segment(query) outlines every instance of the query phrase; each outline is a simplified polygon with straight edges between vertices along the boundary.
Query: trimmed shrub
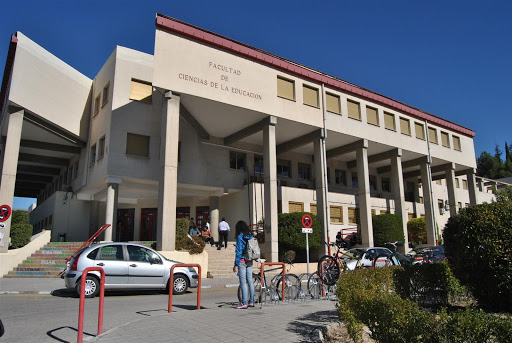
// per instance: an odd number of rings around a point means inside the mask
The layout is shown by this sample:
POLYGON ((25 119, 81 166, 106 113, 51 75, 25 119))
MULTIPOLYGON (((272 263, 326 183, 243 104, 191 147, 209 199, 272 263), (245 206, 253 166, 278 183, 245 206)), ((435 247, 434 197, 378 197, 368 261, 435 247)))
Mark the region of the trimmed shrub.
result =
POLYGON ((414 245, 423 244, 427 244, 427 234, 426 219, 423 217, 419 218, 414 218, 409 220, 407 224, 408 238, 410 243, 414 245))
POLYGON ((203 252, 205 244, 201 237, 189 237, 188 232, 189 220, 187 219, 180 218, 176 220, 176 241, 175 246, 176 250, 188 250, 190 254, 199 254, 203 252))
POLYGON ((28 211, 22 210, 13 210, 12 213, 11 224, 29 224, 29 215, 28 211))
POLYGON ((481 307, 487 310, 512 312, 512 202, 500 202, 496 203, 478 205, 465 208, 457 215, 450 218, 447 223, 444 231, 445 251, 451 268, 454 274, 461 282, 469 288, 481 307))
POLYGON ((384 247, 386 242, 404 241, 404 235, 401 217, 397 215, 393 214, 372 215, 373 235, 374 241, 374 245, 384 247))
POLYGON ((282 213, 278 215, 278 249, 283 252, 291 250, 296 251, 296 262, 304 262, 306 259, 306 234, 302 233, 302 216, 305 214, 310 214, 313 220, 313 233, 308 236, 310 252, 322 248, 322 227, 320 222, 316 216, 308 212, 295 212, 293 213, 282 213))
POLYGON ((10 248, 19 248, 24 246, 29 243, 32 236, 32 229, 33 231, 32 225, 19 223, 11 225, 10 235, 11 241, 10 248))

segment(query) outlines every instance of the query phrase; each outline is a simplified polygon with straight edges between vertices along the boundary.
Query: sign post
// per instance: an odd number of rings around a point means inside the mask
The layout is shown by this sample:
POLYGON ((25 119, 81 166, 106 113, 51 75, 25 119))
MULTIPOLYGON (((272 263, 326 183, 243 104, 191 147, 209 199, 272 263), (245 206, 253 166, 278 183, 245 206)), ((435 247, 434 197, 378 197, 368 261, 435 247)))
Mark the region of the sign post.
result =
POLYGON ((312 225, 312 219, 310 215, 306 214, 302 216, 302 225, 303 223, 302 233, 306 233, 306 248, 307 268, 307 273, 309 277, 309 246, 308 235, 313 232, 312 225))

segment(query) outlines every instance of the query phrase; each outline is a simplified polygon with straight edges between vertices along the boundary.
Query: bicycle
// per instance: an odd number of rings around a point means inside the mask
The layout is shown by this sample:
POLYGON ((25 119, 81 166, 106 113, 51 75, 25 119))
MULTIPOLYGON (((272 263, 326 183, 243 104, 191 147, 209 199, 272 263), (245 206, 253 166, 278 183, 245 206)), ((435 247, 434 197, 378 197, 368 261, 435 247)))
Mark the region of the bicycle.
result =
POLYGON ((329 286, 334 285, 342 274, 347 271, 363 268, 361 261, 362 255, 357 249, 353 249, 348 252, 341 251, 346 246, 339 242, 337 243, 328 243, 331 247, 338 247, 334 255, 326 255, 320 258, 317 267, 317 273, 319 278, 325 285, 329 286), (349 262, 351 261, 355 261, 355 263, 349 262))

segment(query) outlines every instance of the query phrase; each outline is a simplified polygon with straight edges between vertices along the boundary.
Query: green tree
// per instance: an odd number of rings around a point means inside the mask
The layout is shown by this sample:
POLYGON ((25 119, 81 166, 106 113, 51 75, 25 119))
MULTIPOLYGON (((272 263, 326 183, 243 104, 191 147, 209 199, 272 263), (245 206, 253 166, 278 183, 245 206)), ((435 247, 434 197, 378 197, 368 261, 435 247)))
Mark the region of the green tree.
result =
POLYGON ((393 214, 387 213, 389 214, 373 215, 372 218, 373 233, 374 243, 375 246, 385 246, 386 241, 387 242, 404 241, 404 235, 402 223, 402 219, 399 215, 393 214))

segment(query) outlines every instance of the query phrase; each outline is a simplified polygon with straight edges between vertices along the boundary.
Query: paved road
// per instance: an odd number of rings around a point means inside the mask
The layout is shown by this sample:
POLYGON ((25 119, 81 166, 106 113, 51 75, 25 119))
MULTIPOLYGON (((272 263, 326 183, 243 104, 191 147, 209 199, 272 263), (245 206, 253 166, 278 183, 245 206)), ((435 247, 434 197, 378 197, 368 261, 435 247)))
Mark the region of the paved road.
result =
MULTIPOLYGON (((105 299, 105 308, 103 334, 96 338, 97 329, 98 299, 86 299, 86 306, 84 332, 84 341, 107 342, 167 342, 171 341, 186 342, 212 341, 235 342, 265 341, 306 342, 314 341, 318 335, 317 329, 336 319, 333 301, 310 301, 302 305, 294 304, 237 310, 232 307, 236 304, 236 288, 230 279, 225 281, 223 286, 219 279, 216 285, 207 285, 202 291, 201 310, 195 310, 196 290, 184 295, 174 297, 173 313, 167 314, 167 296, 156 292, 109 292, 105 299)), ((15 287, 13 282, 6 283, 7 279, 0 279, 0 316, 6 327, 6 333, 0 341, 16 343, 23 342, 76 342, 77 337, 78 309, 79 299, 72 293, 62 288, 61 280, 55 280, 24 283, 18 279, 19 286, 15 287), (50 291, 53 285, 59 286, 50 291)))

